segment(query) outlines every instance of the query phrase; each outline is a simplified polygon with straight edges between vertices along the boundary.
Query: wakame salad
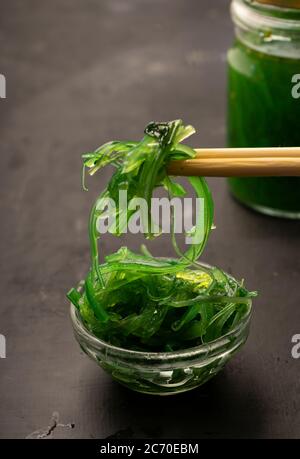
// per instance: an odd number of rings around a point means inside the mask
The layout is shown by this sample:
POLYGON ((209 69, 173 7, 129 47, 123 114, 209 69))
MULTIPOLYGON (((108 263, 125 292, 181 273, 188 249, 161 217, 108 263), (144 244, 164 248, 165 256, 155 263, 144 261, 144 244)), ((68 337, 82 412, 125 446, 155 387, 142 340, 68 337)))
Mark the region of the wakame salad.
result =
POLYGON ((176 241, 174 227, 175 213, 171 214, 171 236, 176 258, 153 257, 144 244, 139 254, 123 246, 115 253, 108 254, 103 264, 99 263, 98 242, 99 236, 97 220, 108 217, 108 210, 103 210, 102 201, 110 197, 116 204, 113 211, 116 223, 109 232, 119 237, 137 210, 124 211, 119 201, 119 190, 126 190, 129 201, 141 197, 148 203, 148 215, 141 214, 146 239, 157 237, 159 232, 154 232, 151 211, 151 199, 156 188, 163 187, 170 197, 185 197, 187 190, 166 173, 169 161, 193 158, 196 151, 181 142, 195 132, 193 126, 184 126, 181 120, 162 123, 151 123, 146 127, 141 141, 111 141, 101 146, 93 152, 83 154, 83 188, 85 169, 92 175, 108 165, 114 166, 115 171, 106 187, 100 194, 92 208, 89 223, 89 234, 91 250, 91 268, 80 288, 72 288, 67 295, 76 308, 86 329, 101 340, 124 349, 152 352, 170 352, 189 348, 213 341, 234 329, 251 308, 251 299, 256 293, 250 292, 240 283, 217 267, 209 267, 198 262, 208 240, 213 224, 213 201, 206 180, 201 177, 188 177, 196 197, 204 199, 204 225, 197 222, 190 232, 194 237, 195 243, 190 244, 186 252, 182 253, 176 241))

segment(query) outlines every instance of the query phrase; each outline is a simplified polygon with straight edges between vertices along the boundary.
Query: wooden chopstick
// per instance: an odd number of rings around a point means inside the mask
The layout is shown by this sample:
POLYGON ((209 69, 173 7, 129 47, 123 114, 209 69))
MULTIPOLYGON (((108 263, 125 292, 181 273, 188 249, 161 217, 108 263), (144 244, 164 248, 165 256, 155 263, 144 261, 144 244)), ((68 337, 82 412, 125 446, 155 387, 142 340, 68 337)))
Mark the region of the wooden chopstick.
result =
POLYGON ((170 175, 187 176, 243 177, 252 176, 300 176, 300 147, 283 147, 281 148, 231 148, 209 149, 196 149, 196 158, 187 160, 172 161, 167 168, 170 175))
POLYGON ((208 149, 202 148, 195 149, 196 153, 196 157, 219 158, 237 158, 254 157, 252 158, 261 157, 269 158, 278 157, 293 157, 300 158, 300 147, 266 147, 264 148, 206 148, 208 149))

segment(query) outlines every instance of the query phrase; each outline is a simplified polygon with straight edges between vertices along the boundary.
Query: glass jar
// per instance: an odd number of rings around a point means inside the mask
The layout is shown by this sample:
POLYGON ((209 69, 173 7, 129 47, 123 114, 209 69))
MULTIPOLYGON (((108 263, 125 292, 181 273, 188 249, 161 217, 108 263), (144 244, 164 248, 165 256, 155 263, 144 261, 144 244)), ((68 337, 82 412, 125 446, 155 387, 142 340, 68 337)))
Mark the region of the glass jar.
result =
POLYGON ((103 369, 111 375, 115 380, 133 390, 144 393, 159 395, 169 395, 187 391, 195 388, 203 384, 219 372, 245 342, 248 336, 252 309, 250 304, 247 312, 239 322, 237 326, 225 335, 209 343, 181 351, 167 352, 141 352, 117 347, 101 340, 89 332, 82 322, 79 311, 71 303, 71 318, 75 336, 83 351, 103 369))
MULTIPOLYGON (((300 146, 300 0, 233 0, 231 8, 232 17, 235 25, 236 39, 234 45, 228 52, 228 147, 257 147, 300 146)), ((300 177, 252 177, 250 178, 229 178, 229 186, 234 196, 242 203, 254 209, 269 215, 292 218, 300 218, 300 177)))

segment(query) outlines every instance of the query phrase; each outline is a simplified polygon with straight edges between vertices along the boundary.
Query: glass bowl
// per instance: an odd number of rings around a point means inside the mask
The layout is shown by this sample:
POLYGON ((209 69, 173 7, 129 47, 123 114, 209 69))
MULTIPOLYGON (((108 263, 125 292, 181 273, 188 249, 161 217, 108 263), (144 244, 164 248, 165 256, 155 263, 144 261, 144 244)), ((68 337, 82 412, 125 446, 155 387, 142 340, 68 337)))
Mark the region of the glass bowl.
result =
POLYGON ((117 347, 101 340, 89 332, 83 323, 77 309, 71 303, 71 319, 76 339, 84 352, 119 383, 133 390, 144 393, 160 395, 169 395, 184 392, 200 386, 217 374, 245 342, 248 336, 252 309, 251 303, 248 311, 235 328, 225 335, 212 342, 195 347, 173 352, 142 352, 117 347))

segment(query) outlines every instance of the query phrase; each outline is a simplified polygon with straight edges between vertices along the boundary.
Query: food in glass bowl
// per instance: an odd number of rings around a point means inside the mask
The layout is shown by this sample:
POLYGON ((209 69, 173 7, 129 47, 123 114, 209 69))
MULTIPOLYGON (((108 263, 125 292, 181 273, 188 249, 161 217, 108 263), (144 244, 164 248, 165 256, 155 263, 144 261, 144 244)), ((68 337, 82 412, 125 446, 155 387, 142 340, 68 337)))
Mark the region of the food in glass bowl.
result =
POLYGON ((146 127, 143 139, 139 142, 110 142, 98 148, 95 152, 84 154, 84 169, 88 168, 91 175, 110 163, 117 169, 93 206, 89 222, 89 232, 91 247, 91 269, 79 287, 71 289, 68 296, 72 304, 71 313, 75 334, 83 350, 118 381, 137 391, 158 394, 170 394, 189 390, 202 384, 216 374, 246 340, 249 328, 252 300, 256 293, 248 291, 243 284, 221 270, 198 261, 207 242, 213 223, 213 201, 205 179, 201 177, 188 177, 197 198, 203 200, 202 213, 186 234, 192 242, 183 254, 176 241, 175 224, 176 214, 171 212, 171 239, 178 258, 154 257, 145 246, 141 246, 141 253, 135 253, 125 246, 106 256, 104 263, 99 263, 98 242, 100 235, 99 222, 108 221, 109 231, 116 236, 122 235, 130 221, 138 212, 145 237, 151 239, 160 235, 162 231, 153 220, 151 210, 153 191, 161 186, 167 191, 169 198, 183 198, 187 193, 186 189, 167 174, 167 166, 170 160, 193 158, 196 151, 180 142, 195 131, 191 126, 184 126, 181 119, 166 123, 151 123, 146 127), (122 206, 120 191, 126 192, 127 199, 131 204, 144 202, 148 205, 143 211, 140 205, 122 206))

